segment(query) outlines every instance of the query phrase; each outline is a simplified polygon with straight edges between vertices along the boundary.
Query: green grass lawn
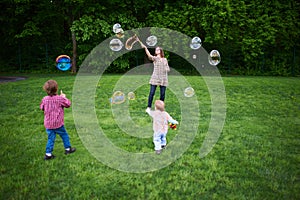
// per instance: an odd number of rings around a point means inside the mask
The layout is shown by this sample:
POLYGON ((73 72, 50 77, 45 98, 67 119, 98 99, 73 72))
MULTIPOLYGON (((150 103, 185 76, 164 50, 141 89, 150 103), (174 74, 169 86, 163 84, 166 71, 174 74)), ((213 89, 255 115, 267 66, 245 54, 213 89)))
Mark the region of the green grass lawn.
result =
MULTIPOLYGON (((49 79, 55 79, 68 98, 72 99, 73 84, 76 76, 63 75, 28 75, 28 79, 21 81, 0 84, 0 199, 240 199, 300 199, 300 78, 264 77, 223 77, 227 100, 227 109, 225 125, 217 143, 209 154, 203 158, 199 158, 199 150, 208 130, 211 109, 210 96, 204 81, 200 76, 187 76, 186 78, 195 90, 199 104, 200 115, 198 131, 192 143, 182 156, 166 167, 155 171, 144 173, 129 173, 116 170, 105 165, 94 157, 83 144, 76 130, 72 112, 72 108, 65 109, 65 126, 70 136, 72 145, 78 149, 75 153, 65 156, 61 139, 57 137, 54 150, 55 159, 48 161, 43 160, 47 137, 43 124, 43 112, 39 109, 39 105, 45 93, 42 89, 44 82, 49 79)), ((101 79, 97 88, 95 98, 95 107, 99 124, 113 144, 129 152, 153 152, 153 146, 151 138, 141 138, 130 136, 119 128, 111 111, 111 106, 109 99, 115 83, 122 76, 116 75, 105 75, 101 79)), ((151 120, 145 112, 149 87, 148 82, 149 76, 146 76, 145 85, 136 89, 136 99, 130 102, 129 110, 132 120, 140 126, 151 126, 151 120)), ((174 118, 180 121, 181 115, 180 107, 175 95, 168 89, 166 95, 166 109, 174 118)), ((176 135, 177 131, 169 130, 168 137, 169 143, 176 135)), ((158 98, 159 90, 154 97, 158 98)))

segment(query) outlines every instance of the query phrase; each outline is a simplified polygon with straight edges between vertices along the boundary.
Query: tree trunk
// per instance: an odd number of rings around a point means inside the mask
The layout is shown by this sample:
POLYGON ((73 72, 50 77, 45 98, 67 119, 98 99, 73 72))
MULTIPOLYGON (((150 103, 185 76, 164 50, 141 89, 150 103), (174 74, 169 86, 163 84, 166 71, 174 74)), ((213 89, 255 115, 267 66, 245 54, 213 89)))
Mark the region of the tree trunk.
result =
POLYGON ((74 32, 72 32, 72 37, 73 51, 72 62, 72 66, 71 70, 72 74, 76 74, 77 68, 76 57, 77 59, 77 48, 76 37, 74 32))

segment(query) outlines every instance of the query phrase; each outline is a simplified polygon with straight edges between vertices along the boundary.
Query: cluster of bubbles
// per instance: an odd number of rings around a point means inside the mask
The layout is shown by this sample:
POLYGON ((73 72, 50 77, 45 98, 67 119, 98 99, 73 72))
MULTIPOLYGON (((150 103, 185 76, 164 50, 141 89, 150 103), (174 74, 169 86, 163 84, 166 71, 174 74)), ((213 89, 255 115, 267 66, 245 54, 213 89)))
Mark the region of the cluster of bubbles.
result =
MULTIPOLYGON (((213 50, 209 53, 208 58, 208 60, 211 65, 215 66, 219 64, 221 60, 221 57, 219 51, 215 50, 213 50)), ((202 41, 200 37, 193 37, 190 43, 190 48, 194 50, 198 50, 202 45, 202 41)), ((184 96, 187 97, 192 97, 195 93, 194 89, 191 87, 187 87, 184 91, 184 96)), ((198 55, 194 54, 192 56, 193 59, 196 59, 198 55)))
MULTIPOLYGON (((118 23, 117 23, 113 25, 113 31, 116 35, 117 38, 115 38, 111 40, 109 45, 111 50, 114 51, 120 51, 123 47, 124 46, 121 40, 119 39, 124 37, 124 32, 120 24, 118 23)), ((208 60, 210 64, 210 65, 215 66, 219 64, 221 60, 220 52, 216 50, 212 50, 209 54, 208 56, 208 60)), ((122 91, 116 91, 110 100, 112 104, 119 104, 124 102, 126 98, 124 93, 120 92, 122 91)), ((190 44, 190 48, 193 50, 197 50, 202 46, 202 42, 201 38, 196 36, 191 39, 190 44)), ((131 50, 134 44, 139 41, 139 39, 136 35, 132 35, 134 36, 130 37, 126 40, 125 47, 127 50, 131 50)), ((155 46, 157 43, 157 37, 154 35, 150 35, 152 36, 147 37, 146 42, 147 45, 151 47, 155 46)), ((191 87, 187 87, 184 91, 184 96, 187 97, 192 97, 195 93, 194 89, 191 87)), ((131 93, 128 93, 128 99, 131 100, 135 99, 135 96, 133 92, 129 92, 131 93)), ((197 59, 197 55, 193 53, 192 57, 193 59, 197 59)))
MULTIPOLYGON (((126 99, 126 95, 121 91, 115 91, 110 99, 109 99, 111 104, 120 104, 124 103, 126 99)), ((133 92, 129 92, 127 95, 128 100, 135 100, 135 93, 133 92)))
MULTIPOLYGON (((124 31, 119 23, 117 23, 113 25, 113 31, 115 34, 117 38, 112 39, 109 44, 110 49, 113 51, 120 51, 123 47, 124 46, 123 42, 119 39, 124 38, 124 31)), ((139 39, 135 34, 134 36, 130 37, 126 40, 125 47, 127 50, 131 50, 133 46, 139 39)), ((153 35, 150 35, 146 40, 146 44, 149 46, 155 46, 157 43, 157 37, 153 35)))
MULTIPOLYGON (((120 91, 115 91, 112 96, 109 100, 111 104, 121 104, 125 102, 126 100, 126 96, 124 92, 120 91)), ((193 88, 191 87, 187 87, 184 91, 184 96, 186 97, 190 97, 194 96, 195 92, 193 88)), ((134 92, 129 92, 127 95, 127 99, 130 100, 135 100, 136 97, 134 92)))
POLYGON ((124 33, 123 29, 122 29, 120 24, 119 23, 115 23, 117 24, 114 24, 113 28, 113 32, 115 33, 118 38, 123 38, 124 37, 124 33))
MULTIPOLYGON (((123 47, 124 46, 122 42, 119 38, 124 38, 124 32, 119 23, 117 23, 113 25, 113 31, 116 35, 118 38, 115 38, 111 40, 109 45, 111 50, 114 51, 120 51, 123 47)), ((219 51, 215 50, 212 50, 209 54, 208 59, 209 63, 214 66, 218 65, 221 61, 221 57, 219 51)), ((198 50, 202 45, 202 41, 200 37, 193 37, 190 43, 190 48, 194 50, 198 50)), ((133 36, 128 38, 125 44, 125 48, 128 50, 131 50, 134 44, 138 41, 138 37, 135 35, 133 36)), ((157 37, 153 35, 151 35, 146 39, 146 43, 147 45, 152 47, 156 45, 157 43, 157 37)), ((196 54, 193 54, 191 58, 196 59, 197 58, 196 54)))
MULTIPOLYGON (((219 51, 215 50, 213 50, 209 53, 208 60, 211 65, 215 66, 219 64, 221 60, 221 57, 219 51)), ((202 41, 201 38, 197 37, 193 37, 190 43, 190 48, 194 50, 198 50, 202 45, 202 41)), ((192 57, 194 59, 198 58, 197 57, 196 54, 193 54, 192 57)))
POLYGON ((124 30, 122 29, 120 24, 118 23, 117 23, 113 25, 113 31, 115 34, 117 38, 116 38, 115 38, 111 40, 109 45, 111 50, 116 51, 120 51, 122 49, 123 45, 123 44, 120 39, 117 39, 119 38, 123 38, 124 36, 124 30))

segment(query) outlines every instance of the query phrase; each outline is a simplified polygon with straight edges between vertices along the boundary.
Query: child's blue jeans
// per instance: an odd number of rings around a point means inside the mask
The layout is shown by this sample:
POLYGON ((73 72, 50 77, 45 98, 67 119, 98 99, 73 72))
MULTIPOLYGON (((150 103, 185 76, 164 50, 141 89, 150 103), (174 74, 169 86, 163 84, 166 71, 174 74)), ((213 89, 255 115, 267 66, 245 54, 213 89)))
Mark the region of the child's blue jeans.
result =
POLYGON ((166 137, 167 133, 154 133, 153 138, 153 142, 155 146, 154 150, 155 149, 156 150, 160 150, 163 148, 160 146, 165 145, 166 145, 167 141, 166 142, 166 137))
POLYGON ((46 129, 46 131, 48 135, 48 141, 46 147, 46 153, 52 153, 53 150, 56 137, 56 134, 60 135, 60 136, 62 139, 64 146, 65 149, 71 147, 69 137, 67 131, 65 129, 64 125, 59 128, 55 129, 46 129))

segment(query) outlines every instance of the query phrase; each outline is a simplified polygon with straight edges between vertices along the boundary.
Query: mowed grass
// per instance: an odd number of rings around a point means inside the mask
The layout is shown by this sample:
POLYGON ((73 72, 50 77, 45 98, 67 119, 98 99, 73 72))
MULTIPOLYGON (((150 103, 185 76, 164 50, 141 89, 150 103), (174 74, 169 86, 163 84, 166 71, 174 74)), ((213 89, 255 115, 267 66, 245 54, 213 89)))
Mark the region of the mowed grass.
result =
MULTIPOLYGON (((156 171, 144 173, 127 173, 108 167, 93 157, 82 143, 77 133, 73 119, 72 108, 65 109, 65 125, 70 137, 72 145, 77 148, 76 153, 65 156, 61 139, 57 137, 54 153, 57 157, 49 162, 43 160, 47 137, 43 124, 43 113, 39 108, 39 104, 45 93, 42 89, 44 82, 49 79, 55 79, 68 98, 72 99, 72 93, 75 76, 64 75, 28 75, 28 79, 22 81, 0 84, 0 199, 300 199, 300 78, 264 77, 223 77, 227 99, 227 109, 225 125, 217 143, 209 154, 203 158, 199 158, 199 150, 208 130, 211 106, 209 92, 201 76, 191 76, 185 77, 195 90, 199 101, 200 111, 199 125, 197 135, 188 149, 180 158, 166 167, 156 171)), ((109 100, 115 82, 122 76, 114 75, 106 75, 101 78, 95 98, 97 116, 101 127, 105 133, 110 133, 109 137, 114 145, 131 152, 150 152, 154 150, 151 138, 140 138, 129 136, 118 127, 111 112, 111 107, 109 100)), ((140 125, 151 123, 151 119, 145 113, 149 88, 147 84, 149 76, 145 77, 145 84, 136 91, 137 98, 130 103, 129 110, 133 121, 140 125)), ((175 118, 180 119, 180 106, 174 94, 167 89, 166 104, 167 110, 175 118)), ((170 130, 168 134, 169 142, 176 135, 176 131, 170 130)), ((157 100, 159 92, 154 96, 157 100)))

